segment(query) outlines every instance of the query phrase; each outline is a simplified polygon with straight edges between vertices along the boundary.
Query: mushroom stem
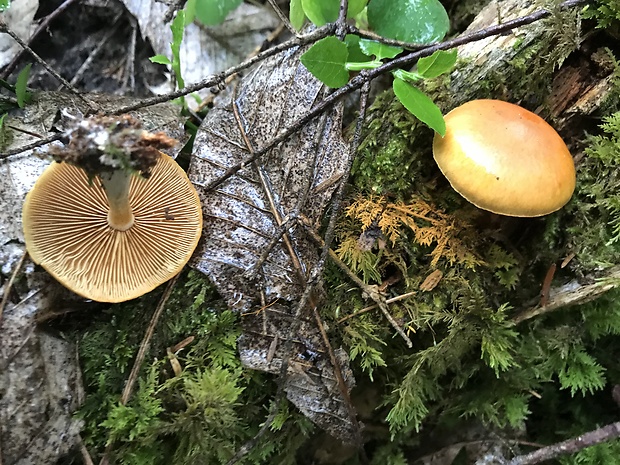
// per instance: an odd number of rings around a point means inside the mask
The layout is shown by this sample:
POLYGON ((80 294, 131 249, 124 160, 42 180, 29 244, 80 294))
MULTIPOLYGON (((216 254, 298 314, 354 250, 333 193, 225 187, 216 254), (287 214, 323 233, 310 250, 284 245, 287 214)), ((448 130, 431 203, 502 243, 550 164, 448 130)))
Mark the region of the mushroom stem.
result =
POLYGON ((108 200, 109 209, 108 216, 108 222, 109 226, 116 230, 125 231, 131 228, 134 223, 134 216, 129 201, 129 191, 131 175, 122 170, 115 170, 114 172, 102 174, 100 178, 108 200))

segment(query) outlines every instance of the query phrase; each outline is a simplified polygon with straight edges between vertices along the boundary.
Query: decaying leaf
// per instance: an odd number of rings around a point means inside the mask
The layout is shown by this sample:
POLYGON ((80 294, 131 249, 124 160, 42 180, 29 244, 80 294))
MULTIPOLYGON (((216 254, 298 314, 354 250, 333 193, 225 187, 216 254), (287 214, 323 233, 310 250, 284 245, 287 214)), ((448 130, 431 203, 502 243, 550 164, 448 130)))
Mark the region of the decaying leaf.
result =
MULTIPOLYGON (((326 181, 342 173, 349 162, 350 153, 341 135, 342 106, 336 106, 327 114, 308 123, 286 141, 212 190, 198 188, 205 218, 203 238, 193 259, 192 265, 210 277, 232 309, 242 312, 244 333, 239 342, 240 357, 247 367, 278 374, 284 358, 289 364, 285 388, 289 399, 309 418, 335 436, 351 442, 358 432, 358 425, 336 380, 335 371, 310 308, 302 312, 296 333, 290 333, 295 321, 294 312, 301 297, 308 274, 317 261, 319 253, 294 221, 287 223, 285 235, 270 249, 282 223, 301 212, 312 221, 319 222, 336 185, 326 181), (293 341, 293 352, 284 352, 288 339, 293 341)), ((265 61, 241 81, 234 94, 225 98, 210 112, 198 131, 189 177, 198 186, 205 186, 219 177, 230 167, 248 158, 253 152, 266 146, 271 139, 305 113, 321 98, 322 86, 299 62, 300 50, 293 49, 265 61)), ((339 355, 344 380, 349 390, 354 381, 345 356, 339 355)))
MULTIPOLYGON (((31 34, 35 30, 34 18, 39 5, 39 0, 21 0, 12 2, 9 8, 5 11, 0 13, 0 20, 5 22, 20 38, 27 41, 31 34)), ((0 69, 8 64, 11 60, 21 49, 20 45, 6 33, 0 33, 0 69)))
MULTIPOLYGON (((182 73, 186 84, 197 82, 207 76, 221 71, 239 63, 265 40, 267 34, 279 25, 279 21, 271 9, 264 5, 242 4, 227 17, 222 25, 206 27, 195 22, 186 27, 180 53, 180 60, 183 66, 182 73)), ((155 52, 172 58, 170 44, 172 40, 172 34, 168 23, 163 23, 170 6, 156 0, 122 0, 126 7, 136 18, 143 36, 149 40, 155 52)))
MULTIPOLYGON (((66 341, 36 328, 36 317, 52 305, 52 297, 62 288, 42 271, 35 271, 33 264, 26 260, 20 275, 19 285, 14 285, 10 296, 0 314, 0 459, 4 465, 22 464, 33 465, 54 463, 78 443, 81 422, 74 418, 73 414, 81 402, 82 392, 80 372, 75 347, 66 341)), ((23 198, 43 168, 44 161, 33 157, 19 156, 0 161, 0 258, 0 302, 6 291, 6 284, 20 263, 25 251, 24 245, 18 242, 21 235, 20 215, 23 198)))

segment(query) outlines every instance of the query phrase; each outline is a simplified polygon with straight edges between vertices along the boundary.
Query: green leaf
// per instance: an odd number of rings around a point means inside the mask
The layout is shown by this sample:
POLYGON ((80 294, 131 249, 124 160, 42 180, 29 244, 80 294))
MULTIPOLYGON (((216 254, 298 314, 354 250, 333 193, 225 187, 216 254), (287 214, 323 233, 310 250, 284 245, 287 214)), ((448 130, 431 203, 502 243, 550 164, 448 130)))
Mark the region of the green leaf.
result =
POLYGON ((183 9, 184 9, 185 13, 185 24, 186 26, 194 21, 194 20, 196 16, 196 4, 197 0, 188 0, 183 9))
POLYGON ((10 4, 10 0, 0 0, 0 12, 1 12, 9 8, 10 4))
POLYGON ((347 15, 348 18, 352 18, 356 16, 363 11, 367 4, 368 4, 368 0, 349 0, 348 4, 347 15))
MULTIPOLYGON (((318 27, 322 26, 327 23, 333 22, 337 20, 340 8, 340 0, 301 0, 302 7, 305 14, 310 20, 314 24, 318 27)), ((348 4, 347 17, 353 17, 359 14, 366 6, 369 0, 350 0, 348 4)), ((292 2, 291 3, 291 10, 292 8, 292 2)))
POLYGON ((27 91, 27 85, 29 73, 32 65, 28 64, 22 69, 18 75, 15 86, 15 91, 18 104, 19 108, 23 108, 27 102, 28 103, 30 99, 30 95, 27 91))
POLYGON ((368 59, 367 55, 363 53, 361 49, 359 44, 361 39, 358 35, 348 34, 345 37, 344 41, 347 46, 348 50, 348 62, 362 62, 368 59))
POLYGON ((339 0, 301 0, 303 10, 312 23, 318 27, 325 25, 327 23, 337 21, 340 5, 339 0))
POLYGON ((185 10, 179 10, 170 27, 172 32, 173 39, 171 44, 172 56, 173 57, 171 65, 176 77, 179 89, 184 87, 184 81, 181 74, 180 52, 180 48, 183 38, 185 26, 185 10))
POLYGON ((291 24, 295 30, 299 31, 302 27, 304 23, 305 19, 305 15, 304 11, 302 7, 302 0, 291 0, 290 4, 290 8, 289 19, 291 24))
POLYGON ((237 8, 242 2, 242 0, 196 0, 195 12, 198 19, 200 21, 205 25, 210 26, 222 23, 230 12, 237 8))
POLYGON ((318 41, 306 52, 302 55, 300 59, 309 72, 326 85, 333 88, 338 88, 343 86, 348 82, 349 74, 345 66, 348 56, 348 52, 346 44, 335 37, 331 36, 318 41))
POLYGON ((417 64, 417 71, 422 77, 428 79, 436 77, 448 71, 450 71, 456 62, 457 56, 457 50, 455 49, 449 51, 437 51, 428 57, 421 58, 417 64))
POLYGON ((422 76, 416 72, 411 72, 405 71, 401 69, 398 69, 393 72, 393 74, 395 77, 405 81, 409 81, 414 82, 418 81, 422 79, 422 76))
POLYGON ((446 11, 438 0, 373 0, 368 7, 368 19, 370 28, 382 36, 393 39, 421 44, 426 44, 442 40, 449 28, 449 19, 446 11))
POLYGON ((417 118, 441 135, 445 135, 446 127, 442 113, 429 97, 418 89, 401 79, 395 78, 393 84, 393 89, 395 94, 403 105, 408 110, 417 118))
POLYGON ((377 60, 381 60, 385 58, 393 58, 404 50, 402 48, 393 46, 386 45, 376 41, 365 39, 360 39, 359 44, 361 51, 366 55, 371 56, 375 56, 377 60))
POLYGON ((171 65, 171 62, 169 58, 164 55, 156 55, 149 58, 150 61, 157 64, 170 65, 171 65))

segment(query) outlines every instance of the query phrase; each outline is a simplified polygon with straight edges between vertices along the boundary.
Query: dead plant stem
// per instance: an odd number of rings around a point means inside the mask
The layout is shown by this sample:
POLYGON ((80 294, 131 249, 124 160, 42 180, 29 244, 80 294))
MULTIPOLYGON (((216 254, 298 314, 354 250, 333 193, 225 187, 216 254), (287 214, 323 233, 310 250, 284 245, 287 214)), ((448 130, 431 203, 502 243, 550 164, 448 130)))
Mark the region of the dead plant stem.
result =
POLYGON ((0 303, 0 323, 2 320, 3 312, 7 304, 12 287, 15 281, 18 274, 23 266, 27 256, 28 256, 28 252, 24 251, 21 257, 15 267, 8 282, 7 282, 3 291, 3 297, 0 303))

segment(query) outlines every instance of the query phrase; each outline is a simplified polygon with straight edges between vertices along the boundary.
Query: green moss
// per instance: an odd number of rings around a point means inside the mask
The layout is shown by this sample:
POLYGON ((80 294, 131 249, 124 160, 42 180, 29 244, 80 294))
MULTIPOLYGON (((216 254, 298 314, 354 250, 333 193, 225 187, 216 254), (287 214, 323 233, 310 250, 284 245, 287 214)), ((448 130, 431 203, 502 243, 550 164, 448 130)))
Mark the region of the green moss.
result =
MULTIPOLYGON (((597 302, 515 325, 512 318, 526 307, 536 304, 547 269, 571 253, 576 255, 566 268, 556 271, 555 285, 620 262, 618 244, 620 240, 620 166, 620 112, 604 120, 600 135, 588 138, 586 156, 579 166, 576 193, 565 209, 540 219, 501 219, 494 225, 453 192, 435 166, 430 153, 430 137, 387 92, 369 109, 367 129, 353 175, 354 192, 350 201, 359 204, 358 194, 377 208, 349 209, 353 214, 341 221, 338 233, 341 255, 367 282, 387 283, 386 299, 414 291, 415 295, 389 306, 394 317, 406 328, 414 343, 413 352, 407 351, 377 309, 331 325, 353 355, 357 378, 368 377, 385 393, 379 410, 390 426, 393 437, 425 427, 454 424, 460 418, 471 418, 494 428, 544 428, 547 405, 538 401, 542 391, 547 401, 563 398, 578 410, 599 397, 617 377, 620 364, 608 354, 620 350, 619 341, 610 337, 619 333, 620 317, 614 294, 597 302), (392 204, 414 205, 421 200, 456 229, 452 233, 479 262, 471 264, 448 259, 443 250, 434 264, 432 253, 438 242, 426 243, 414 234, 409 221, 419 221, 419 227, 442 227, 432 215, 404 220, 394 235, 385 224, 392 204), (419 290, 423 280, 437 269, 443 273, 440 282, 429 291, 419 290), (371 257, 366 260, 357 260, 355 248, 362 242, 366 248, 360 252, 371 257), (381 201, 371 194, 382 193, 381 201)), ((553 70, 573 45, 568 44, 553 58, 540 52, 564 41, 557 36, 545 44, 518 44, 521 49, 512 62, 516 81, 488 81, 493 93, 510 90, 514 98, 541 103, 548 94, 553 70)), ((351 314, 370 304, 341 282, 347 279, 331 268, 327 274, 328 304, 323 313, 328 320, 351 314)), ((571 431, 583 432, 596 426, 594 414, 580 419, 571 431)), ((449 104, 441 88, 449 84, 445 81, 433 87, 441 106, 449 104)), ((603 453, 615 450, 613 443, 603 453)), ((545 437, 532 434, 533 441, 545 437)), ((597 463, 593 457, 583 463, 597 463)))
MULTIPOLYGON (((157 303, 159 292, 131 302, 112 306, 81 334, 79 346, 87 395, 79 416, 86 421, 82 435, 92 455, 101 455, 107 443, 113 444, 112 459, 125 464, 161 464, 226 463, 239 448, 257 432, 266 415, 270 400, 275 392, 275 385, 270 376, 243 369, 236 351, 236 341, 241 332, 238 316, 227 310, 204 275, 192 271, 182 278, 169 299, 146 356, 135 392, 127 405, 120 405, 119 399, 149 319, 157 303), (176 375, 165 350, 191 336, 193 340, 173 357, 183 370, 176 375)), ((312 429, 307 420, 298 413, 289 413, 286 404, 272 428, 249 457, 247 463, 269 463, 296 451, 312 429)))
POLYGON ((583 14, 584 18, 596 20, 596 27, 609 30, 613 33, 617 33, 620 29, 620 6, 616 0, 596 0, 584 8, 583 14))

